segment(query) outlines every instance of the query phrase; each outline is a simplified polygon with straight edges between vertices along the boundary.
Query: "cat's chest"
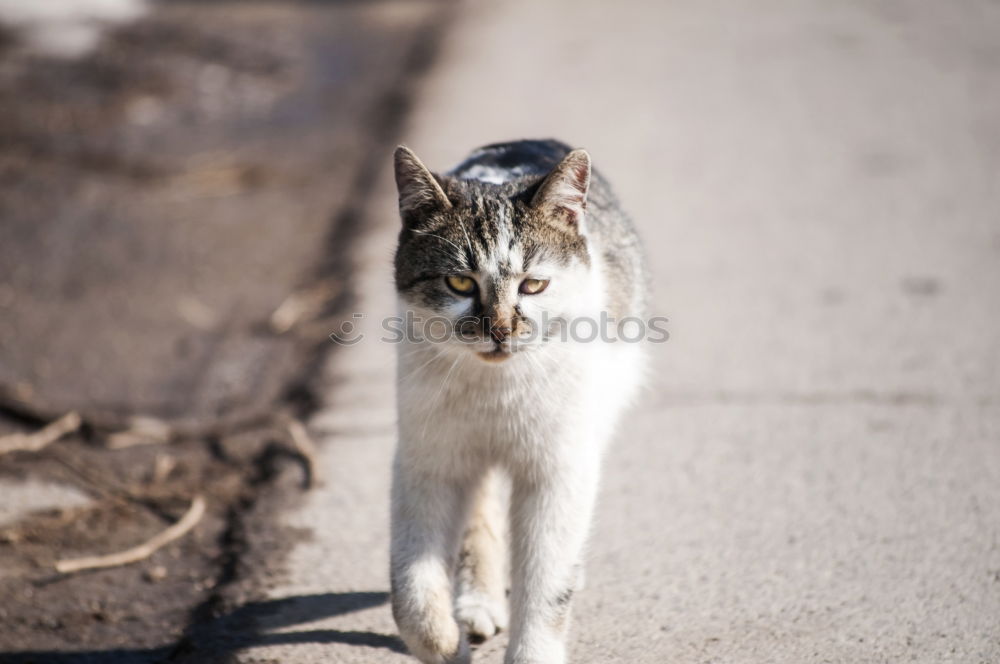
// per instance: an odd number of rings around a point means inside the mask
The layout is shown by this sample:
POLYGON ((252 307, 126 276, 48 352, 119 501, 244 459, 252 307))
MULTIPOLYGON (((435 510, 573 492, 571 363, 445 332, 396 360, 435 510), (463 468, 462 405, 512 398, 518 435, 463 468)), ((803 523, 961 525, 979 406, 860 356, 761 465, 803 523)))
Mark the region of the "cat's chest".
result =
POLYGON ((536 424, 541 420, 550 420, 559 416, 561 411, 557 395, 575 389, 571 382, 527 371, 522 373, 510 373, 500 376, 489 376, 485 379, 472 372, 456 381, 450 390, 450 394, 461 415, 473 425, 490 425, 495 428, 508 429, 524 425, 536 424))
POLYGON ((449 373, 430 372, 420 381, 400 388, 400 425, 452 440, 479 441, 485 444, 505 443, 550 437, 565 427, 574 409, 569 407, 581 385, 580 376, 533 371, 528 366, 521 372, 512 367, 506 370, 476 365, 449 373))

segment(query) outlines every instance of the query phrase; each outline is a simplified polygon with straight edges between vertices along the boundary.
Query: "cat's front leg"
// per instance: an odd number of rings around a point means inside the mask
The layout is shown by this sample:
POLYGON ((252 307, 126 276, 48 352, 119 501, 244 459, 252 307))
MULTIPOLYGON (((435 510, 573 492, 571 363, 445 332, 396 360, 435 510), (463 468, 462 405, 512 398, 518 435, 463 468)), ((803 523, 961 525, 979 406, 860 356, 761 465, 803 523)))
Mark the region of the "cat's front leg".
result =
POLYGON ((412 654, 426 664, 468 664, 470 655, 467 642, 453 615, 453 572, 469 489, 465 483, 430 476, 398 459, 394 469, 391 528, 391 562, 392 610, 401 636, 412 654))
POLYGON ((508 553, 505 543, 506 539, 507 506, 500 476, 494 471, 486 474, 481 480, 472 501, 470 517, 462 546, 457 575, 456 617, 465 629, 471 643, 481 643, 508 627, 508 614, 506 592, 507 585, 506 576, 508 553))
POLYGON ((560 468, 542 479, 522 480, 515 478, 512 497, 512 592, 511 596, 512 614, 511 640, 505 659, 506 664, 563 664, 566 660, 566 642, 572 598, 581 578, 581 556, 588 532, 598 483, 599 461, 596 450, 591 455, 579 454, 555 464, 560 468))

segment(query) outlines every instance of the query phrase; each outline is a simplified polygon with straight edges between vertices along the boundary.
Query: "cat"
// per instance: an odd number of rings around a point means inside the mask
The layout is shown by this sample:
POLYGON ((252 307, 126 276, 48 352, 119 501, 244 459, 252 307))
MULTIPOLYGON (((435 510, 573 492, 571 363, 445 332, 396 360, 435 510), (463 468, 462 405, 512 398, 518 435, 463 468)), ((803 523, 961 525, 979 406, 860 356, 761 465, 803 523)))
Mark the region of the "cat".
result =
POLYGON ((449 334, 412 334, 399 346, 397 395, 399 438, 393 465, 390 565, 393 615, 409 652, 426 664, 464 663, 470 660, 469 642, 477 643, 510 626, 506 664, 558 664, 564 662, 571 598, 582 582, 581 562, 597 491, 602 453, 619 415, 641 384, 642 344, 590 338, 594 320, 640 318, 644 314, 647 278, 639 239, 606 181, 592 168, 589 153, 553 140, 527 140, 483 146, 445 175, 433 175, 407 147, 398 147, 394 156, 402 226, 395 258, 395 279, 400 309, 415 322, 430 321, 449 334), (573 321, 588 321, 585 333, 573 336, 573 321), (508 567, 510 580, 510 614, 507 605, 508 567))

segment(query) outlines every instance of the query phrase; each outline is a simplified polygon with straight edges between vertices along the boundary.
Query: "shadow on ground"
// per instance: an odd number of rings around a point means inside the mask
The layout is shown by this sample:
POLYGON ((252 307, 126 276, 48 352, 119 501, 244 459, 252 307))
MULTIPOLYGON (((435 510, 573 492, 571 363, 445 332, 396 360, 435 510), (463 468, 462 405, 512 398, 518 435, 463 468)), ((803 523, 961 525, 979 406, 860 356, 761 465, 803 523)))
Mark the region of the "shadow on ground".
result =
POLYGON ((254 647, 306 643, 335 643, 386 649, 399 653, 406 653, 405 647, 397 636, 371 632, 312 629, 296 631, 274 631, 379 606, 388 602, 388 592, 351 592, 306 595, 249 603, 199 628, 179 645, 154 648, 91 650, 83 651, 32 651, 0 654, 0 664, 152 664, 158 662, 223 662, 236 651, 254 647))

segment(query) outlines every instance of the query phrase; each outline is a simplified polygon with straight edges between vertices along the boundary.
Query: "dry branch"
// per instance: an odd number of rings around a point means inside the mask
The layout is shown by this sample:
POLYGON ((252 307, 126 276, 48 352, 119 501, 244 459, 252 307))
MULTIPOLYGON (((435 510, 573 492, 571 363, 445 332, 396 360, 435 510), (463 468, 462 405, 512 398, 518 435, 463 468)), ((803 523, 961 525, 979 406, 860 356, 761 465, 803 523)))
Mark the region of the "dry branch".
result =
POLYGON ((112 449, 121 449, 138 445, 164 443, 169 442, 172 432, 171 426, 157 418, 146 416, 135 416, 131 418, 132 428, 110 434, 107 440, 107 446, 112 449))
POLYGON ((272 332, 279 334, 284 334, 303 321, 312 320, 325 304, 332 300, 340 292, 340 284, 328 278, 311 287, 294 292, 287 296, 274 311, 271 316, 269 322, 272 332))
POLYGON ((179 521, 144 543, 128 550, 108 555, 87 557, 58 561, 55 566, 57 571, 61 573, 69 573, 89 569, 105 568, 125 565, 145 559, 167 544, 181 537, 191 530, 202 518, 205 512, 205 500, 199 495, 194 498, 188 510, 179 521))
POLYGON ((30 434, 16 433, 0 437, 0 455, 15 451, 38 451, 66 435, 79 429, 82 424, 82 419, 77 412, 73 411, 62 416, 36 432, 30 434))
MULTIPOLYGON (((124 415, 107 411, 87 410, 81 413, 81 423, 103 436, 112 436, 117 433, 123 435, 115 440, 116 446, 127 447, 133 444, 149 442, 169 442, 215 436, 219 437, 273 425, 275 419, 271 406, 246 412, 240 412, 227 416, 204 419, 182 419, 166 422, 153 417, 140 415, 124 415)), ((0 412, 4 413, 45 426, 62 416, 64 412, 58 412, 49 405, 33 398, 23 390, 12 389, 0 383, 0 412)))
POLYGON ((313 488, 320 482, 317 449, 305 426, 298 419, 288 419, 287 429, 293 445, 306 464, 307 472, 306 488, 313 488))
POLYGON ((159 484, 165 481, 177 465, 177 460, 172 456, 164 454, 158 454, 155 459, 151 480, 153 484, 159 484))

